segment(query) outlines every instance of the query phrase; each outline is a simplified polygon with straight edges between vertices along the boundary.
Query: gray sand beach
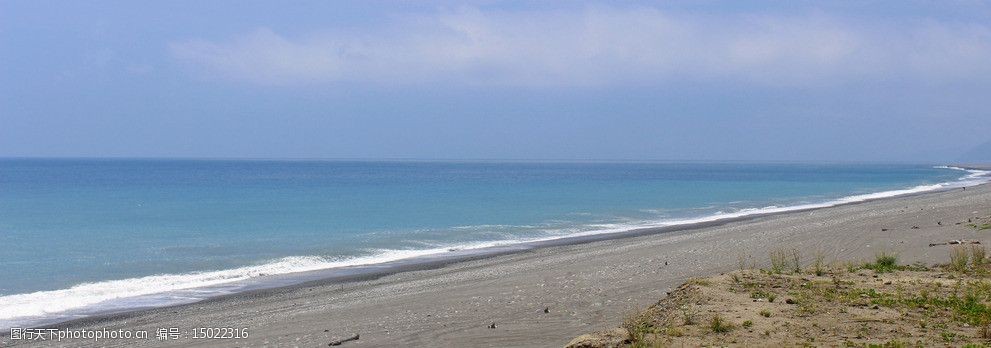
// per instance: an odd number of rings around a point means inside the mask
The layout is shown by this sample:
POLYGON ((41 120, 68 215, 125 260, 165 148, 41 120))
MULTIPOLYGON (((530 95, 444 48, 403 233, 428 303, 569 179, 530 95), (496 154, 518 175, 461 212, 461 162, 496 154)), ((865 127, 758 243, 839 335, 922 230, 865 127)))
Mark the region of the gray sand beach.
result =
MULTIPOLYGON (((360 334, 360 339, 343 343, 347 347, 397 346, 562 346, 579 334, 616 327, 627 313, 655 302, 688 278, 716 274, 737 268, 741 256, 765 265, 769 249, 798 248, 808 264, 816 253, 825 253, 827 261, 864 261, 880 252, 897 253, 900 263, 946 263, 950 247, 929 245, 962 239, 991 243, 991 231, 980 231, 966 225, 968 218, 991 216, 991 184, 972 187, 813 210, 753 218, 724 225, 540 249, 445 265, 441 268, 398 273, 370 280, 342 283, 324 282, 241 294, 180 306, 148 310, 59 325, 70 328, 148 330, 152 336, 145 340, 30 342, 35 345, 108 346, 288 346, 315 347, 360 334), (155 340, 155 330, 174 327, 186 330, 201 327, 248 327, 247 340, 155 340)), ((0 347, 30 343, 3 337, 0 347)))

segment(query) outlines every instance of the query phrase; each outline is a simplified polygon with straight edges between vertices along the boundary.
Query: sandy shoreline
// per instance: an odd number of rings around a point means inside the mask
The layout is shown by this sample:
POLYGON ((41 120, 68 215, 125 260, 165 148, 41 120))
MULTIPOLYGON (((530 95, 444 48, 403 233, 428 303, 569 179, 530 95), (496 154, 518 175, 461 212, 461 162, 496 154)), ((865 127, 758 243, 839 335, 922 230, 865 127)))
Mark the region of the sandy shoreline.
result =
MULTIPOLYGON (((435 265, 444 267, 348 280, 344 284, 332 279, 278 289, 255 291, 187 305, 141 311, 69 323, 70 328, 147 330, 153 334, 151 340, 103 340, 94 345, 234 345, 325 346, 328 342, 360 333, 362 338, 345 345, 372 346, 397 344, 499 346, 561 346, 580 333, 615 327, 627 312, 655 301, 687 278, 735 269, 739 255, 750 255, 763 262, 770 248, 797 247, 811 254, 820 250, 832 258, 847 260, 866 259, 883 250, 898 253, 904 262, 944 262, 948 248, 928 247, 928 243, 972 238, 989 244, 988 231, 979 232, 963 224, 969 217, 991 215, 991 186, 983 185, 961 190, 916 195, 813 210, 750 218, 723 224, 678 231, 542 248, 475 260, 435 265), (199 340, 155 341, 153 335, 158 328, 230 327, 248 327, 250 334, 247 340, 199 340)), ((0 345, 27 343, 3 337, 0 345)), ((73 345, 96 343, 91 341, 69 341, 73 345)))

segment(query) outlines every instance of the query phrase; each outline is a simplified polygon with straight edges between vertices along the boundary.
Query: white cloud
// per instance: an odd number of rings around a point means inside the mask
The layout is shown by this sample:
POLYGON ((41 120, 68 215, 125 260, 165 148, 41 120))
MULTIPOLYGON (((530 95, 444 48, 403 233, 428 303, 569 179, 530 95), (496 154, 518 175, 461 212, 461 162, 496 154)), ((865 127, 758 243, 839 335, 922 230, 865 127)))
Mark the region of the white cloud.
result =
POLYGON ((902 77, 943 80, 991 78, 991 30, 987 25, 915 20, 891 20, 875 23, 840 18, 821 13, 798 16, 772 15, 691 15, 666 13, 652 8, 622 9, 600 7, 569 11, 489 12, 470 9, 404 18, 385 28, 371 28, 359 34, 335 32, 316 33, 298 37, 286 37, 263 27, 227 42, 216 42, 199 39, 171 43, 173 56, 218 76, 264 84, 352 81, 401 84, 434 81, 480 84, 524 85, 597 85, 619 83, 652 83, 674 79, 740 79, 748 82, 777 85, 804 85, 842 82, 851 79, 902 77))
POLYGON ((338 79, 343 77, 342 70, 347 64, 346 57, 341 55, 339 47, 330 41, 291 41, 282 37, 268 29, 262 28, 231 42, 222 44, 201 40, 193 40, 171 45, 172 52, 177 58, 194 62, 208 69, 231 77, 245 79, 257 82, 287 82, 311 80, 338 79))

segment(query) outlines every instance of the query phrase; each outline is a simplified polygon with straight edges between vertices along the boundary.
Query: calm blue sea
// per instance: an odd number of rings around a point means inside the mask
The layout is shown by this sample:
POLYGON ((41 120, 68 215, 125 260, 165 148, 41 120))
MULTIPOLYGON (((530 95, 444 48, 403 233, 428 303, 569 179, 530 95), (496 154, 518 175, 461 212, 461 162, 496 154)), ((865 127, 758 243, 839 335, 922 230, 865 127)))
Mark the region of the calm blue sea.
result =
POLYGON ((0 159, 0 300, 0 320, 12 325, 19 318, 40 318, 98 306, 134 296, 214 285, 283 273, 388 261, 457 249, 477 248, 584 234, 617 232, 643 226, 660 226, 753 213, 785 210, 800 206, 819 206, 932 189, 974 182, 978 173, 928 165, 839 165, 709 163, 542 163, 205 160, 72 160, 0 159))

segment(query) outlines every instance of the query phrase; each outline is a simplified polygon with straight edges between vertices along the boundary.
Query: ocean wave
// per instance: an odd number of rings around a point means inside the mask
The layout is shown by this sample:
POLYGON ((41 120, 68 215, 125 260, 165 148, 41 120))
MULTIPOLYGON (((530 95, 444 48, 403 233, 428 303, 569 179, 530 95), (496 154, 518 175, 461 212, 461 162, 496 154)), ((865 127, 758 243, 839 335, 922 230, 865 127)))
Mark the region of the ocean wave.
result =
MULTIPOLYGON (((970 186, 988 182, 991 171, 976 170, 949 166, 939 166, 935 168, 965 171, 969 173, 955 181, 873 193, 853 195, 824 202, 782 206, 768 206, 760 208, 748 208, 730 212, 719 211, 710 215, 692 218, 598 224, 545 230, 542 237, 522 238, 441 246, 410 250, 376 250, 369 255, 345 259, 332 259, 316 256, 303 256, 287 257, 262 264, 231 269, 180 274, 153 275, 144 277, 79 284, 66 289, 0 296, 0 329, 19 322, 26 318, 43 318, 86 308, 97 307, 109 302, 142 296, 223 285, 267 276, 357 266, 377 264, 460 251, 593 235, 624 232, 635 229, 693 224, 750 216, 820 208, 944 189, 970 186)), ((483 225, 479 226, 458 226, 453 229, 472 229, 520 227, 535 228, 540 226, 483 225)), ((156 303, 162 305, 175 303, 156 303)))
POLYGON ((197 272, 182 274, 168 274, 79 284, 66 289, 0 296, 0 323, 6 324, 16 318, 39 318, 96 305, 110 301, 146 295, 221 285, 266 276, 381 263, 446 252, 448 248, 416 250, 380 250, 368 256, 337 260, 316 256, 301 256, 287 257, 263 264, 224 270, 197 272))

